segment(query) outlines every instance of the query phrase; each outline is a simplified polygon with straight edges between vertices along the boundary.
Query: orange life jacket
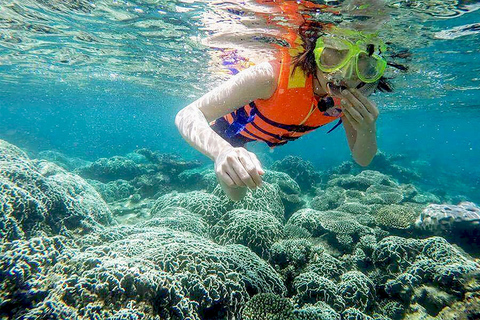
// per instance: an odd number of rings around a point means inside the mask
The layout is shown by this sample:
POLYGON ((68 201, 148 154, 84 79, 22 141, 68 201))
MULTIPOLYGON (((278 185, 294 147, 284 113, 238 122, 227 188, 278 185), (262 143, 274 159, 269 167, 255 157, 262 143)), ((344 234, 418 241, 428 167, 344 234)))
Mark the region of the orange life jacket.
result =
MULTIPOLYGON (((284 51, 280 60, 280 71, 276 91, 269 99, 258 99, 240 108, 224 117, 231 129, 230 137, 238 134, 248 139, 266 142, 269 146, 274 147, 296 139, 312 131, 341 117, 340 99, 333 98, 337 113, 334 117, 316 107, 319 101, 315 98, 313 86, 313 75, 306 77, 299 66, 292 75, 293 66, 291 64, 292 57, 298 54, 300 46, 295 47, 284 51)), ((340 121, 332 130, 342 122, 340 121)))

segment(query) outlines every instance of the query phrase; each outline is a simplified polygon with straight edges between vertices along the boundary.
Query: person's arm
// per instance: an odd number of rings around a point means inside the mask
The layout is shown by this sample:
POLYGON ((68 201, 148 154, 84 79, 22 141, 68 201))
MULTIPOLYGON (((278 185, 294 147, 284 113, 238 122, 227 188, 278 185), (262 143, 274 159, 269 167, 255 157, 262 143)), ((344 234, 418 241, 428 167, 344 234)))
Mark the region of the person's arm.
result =
POLYGON ((192 146, 215 162, 215 171, 222 187, 230 198, 237 200, 243 197, 246 192, 246 188, 238 188, 246 186, 254 188, 261 184, 260 174, 264 174, 260 163, 254 154, 243 148, 235 148, 222 138, 210 127, 209 122, 217 119, 257 99, 268 99, 276 89, 276 74, 270 63, 263 63, 247 69, 238 74, 178 112, 175 119, 175 123, 182 137, 192 146))
POLYGON ((342 101, 343 113, 342 119, 344 126, 349 146, 354 159, 360 166, 368 166, 371 162, 377 152, 376 133, 376 125, 375 123, 379 113, 376 105, 358 91, 353 89, 351 90, 344 90, 342 93, 343 97, 342 101))

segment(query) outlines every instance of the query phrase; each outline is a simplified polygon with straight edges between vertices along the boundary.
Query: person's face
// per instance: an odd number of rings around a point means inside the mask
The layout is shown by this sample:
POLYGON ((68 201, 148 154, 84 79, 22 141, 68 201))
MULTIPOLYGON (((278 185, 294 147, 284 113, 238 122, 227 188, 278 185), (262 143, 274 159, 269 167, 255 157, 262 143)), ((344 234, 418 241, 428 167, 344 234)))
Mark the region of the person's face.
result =
MULTIPOLYGON (((347 64, 339 70, 329 73, 324 72, 317 68, 317 76, 323 91, 331 96, 340 96, 341 91, 347 89, 353 89, 355 88, 359 90, 366 96, 368 96, 372 94, 377 86, 378 82, 372 83, 365 83, 359 79, 356 70, 355 61, 358 61, 358 68, 361 70, 371 70, 373 65, 370 60, 364 60, 352 58, 347 64)), ((349 50, 336 49, 325 47, 322 53, 322 62, 328 65, 334 65, 338 64, 345 59, 349 52, 349 50)))

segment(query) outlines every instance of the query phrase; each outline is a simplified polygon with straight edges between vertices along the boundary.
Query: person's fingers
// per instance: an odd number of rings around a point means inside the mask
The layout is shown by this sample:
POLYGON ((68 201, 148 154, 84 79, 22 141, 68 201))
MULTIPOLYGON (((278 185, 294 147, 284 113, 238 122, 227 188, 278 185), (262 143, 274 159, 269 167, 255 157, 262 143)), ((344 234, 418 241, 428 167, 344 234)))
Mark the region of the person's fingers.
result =
POLYGON ((351 103, 353 107, 362 117, 363 118, 367 119, 371 117, 372 116, 361 101, 348 90, 343 90, 341 94, 351 103))
POLYGON ((252 189, 256 187, 256 185, 249 173, 246 169, 244 164, 243 163, 243 156, 240 155, 231 165, 231 167, 234 171, 239 179, 240 179, 242 183, 241 185, 245 185, 252 189))
POLYGON ((241 156, 240 159, 246 170, 252 179, 255 185, 254 187, 257 187, 261 185, 261 178, 259 174, 256 166, 250 157, 250 156, 247 152, 247 154, 241 156))
POLYGON ((363 104, 370 114, 372 114, 376 119, 378 116, 379 112, 377 107, 375 103, 369 99, 357 89, 353 89, 352 91, 351 89, 352 94, 363 104))
POLYGON ((345 116, 355 130, 358 131, 358 123, 352 116, 348 110, 344 109, 343 112, 345 116))
POLYGON ((222 170, 217 170, 216 173, 217 177, 221 182, 222 180, 224 184, 229 187, 234 187, 236 184, 226 172, 222 170))
POLYGON ((342 101, 343 110, 344 112, 347 111, 354 120, 355 118, 355 122, 359 122, 363 121, 363 117, 352 105, 349 101, 344 98, 342 101))
POLYGON ((255 165, 257 171, 260 176, 265 174, 265 172, 263 168, 262 167, 261 162, 260 162, 255 154, 251 152, 248 152, 248 154, 251 160, 255 165))
POLYGON ((239 186, 245 186, 245 185, 242 181, 242 180, 238 175, 234 168, 232 167, 227 167, 225 171, 234 183, 234 185, 239 186))

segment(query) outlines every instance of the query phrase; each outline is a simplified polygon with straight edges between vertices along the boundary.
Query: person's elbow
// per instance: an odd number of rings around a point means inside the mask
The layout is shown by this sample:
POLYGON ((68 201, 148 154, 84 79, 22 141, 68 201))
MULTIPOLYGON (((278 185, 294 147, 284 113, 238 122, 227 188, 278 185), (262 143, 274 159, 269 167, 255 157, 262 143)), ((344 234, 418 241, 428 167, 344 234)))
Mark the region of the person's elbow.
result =
POLYGON ((368 160, 362 159, 355 159, 355 162, 362 167, 366 167, 370 164, 373 159, 373 158, 368 160))
POLYGON ((182 130, 183 125, 181 124, 185 123, 185 120, 192 116, 193 112, 191 104, 178 111, 175 117, 175 124, 178 130, 181 132, 182 130))
POLYGON ((372 149, 374 150, 370 150, 366 152, 356 152, 352 149, 352 155, 355 162, 362 167, 366 167, 370 165, 377 152, 377 148, 372 149))
POLYGON ((181 123, 184 118, 184 113, 186 108, 185 108, 183 109, 182 109, 178 112, 177 113, 175 117, 175 124, 178 130, 179 128, 180 130, 181 123))

